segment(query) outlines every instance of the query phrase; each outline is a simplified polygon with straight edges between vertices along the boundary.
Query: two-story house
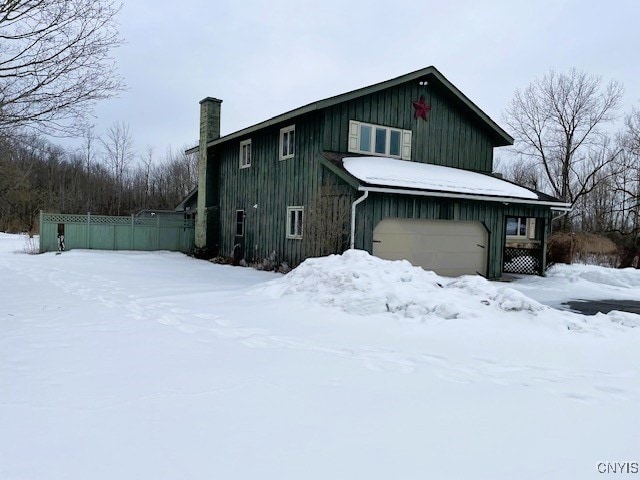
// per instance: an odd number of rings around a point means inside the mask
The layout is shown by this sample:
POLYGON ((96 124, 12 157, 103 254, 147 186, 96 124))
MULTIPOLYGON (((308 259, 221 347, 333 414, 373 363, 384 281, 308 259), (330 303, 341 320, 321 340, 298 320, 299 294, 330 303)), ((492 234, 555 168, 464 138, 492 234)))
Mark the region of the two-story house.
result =
MULTIPOLYGON (((543 272, 545 241, 554 211, 567 211, 569 205, 493 176, 493 148, 513 144, 511 137, 432 66, 390 80, 306 105, 220 138, 221 99, 207 98, 201 101, 199 146, 188 151, 199 153, 199 181, 197 193, 196 247, 208 247, 221 255, 257 261, 275 252, 276 259, 296 265, 307 257, 341 252, 348 248, 359 248, 386 259, 403 259, 444 275, 477 274, 496 279, 503 273, 506 234, 525 232, 528 243, 537 246, 541 258, 536 268, 543 272)), ((195 204, 195 193, 189 200, 195 204)))

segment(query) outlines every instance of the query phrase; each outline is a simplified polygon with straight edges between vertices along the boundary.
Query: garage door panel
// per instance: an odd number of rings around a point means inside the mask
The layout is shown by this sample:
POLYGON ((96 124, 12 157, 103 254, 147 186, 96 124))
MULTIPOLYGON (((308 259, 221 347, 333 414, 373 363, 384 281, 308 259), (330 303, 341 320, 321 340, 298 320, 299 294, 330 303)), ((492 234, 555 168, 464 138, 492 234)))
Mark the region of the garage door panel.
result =
POLYGON ((381 221, 374 230, 373 254, 382 258, 393 260, 405 259, 416 265, 443 275, 451 275, 455 276, 465 274, 486 273, 488 236, 486 229, 480 222, 404 219, 388 218, 381 221))
POLYGON ((478 249, 482 249, 486 246, 477 242, 483 239, 475 238, 450 236, 428 235, 403 235, 395 236, 391 234, 375 235, 375 242, 384 245, 393 245, 393 250, 400 251, 414 251, 435 250, 441 253, 475 253, 478 249))

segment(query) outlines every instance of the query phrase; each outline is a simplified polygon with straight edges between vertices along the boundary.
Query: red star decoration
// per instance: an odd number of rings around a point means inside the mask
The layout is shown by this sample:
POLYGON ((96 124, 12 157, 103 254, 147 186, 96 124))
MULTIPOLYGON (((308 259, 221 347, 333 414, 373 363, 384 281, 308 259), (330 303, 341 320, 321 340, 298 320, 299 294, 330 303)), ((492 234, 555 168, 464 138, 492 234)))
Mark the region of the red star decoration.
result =
POLYGON ((431 109, 431 106, 426 104, 424 95, 421 95, 418 101, 411 102, 415 109, 414 118, 416 119, 421 118, 426 121, 427 120, 427 116, 431 109))

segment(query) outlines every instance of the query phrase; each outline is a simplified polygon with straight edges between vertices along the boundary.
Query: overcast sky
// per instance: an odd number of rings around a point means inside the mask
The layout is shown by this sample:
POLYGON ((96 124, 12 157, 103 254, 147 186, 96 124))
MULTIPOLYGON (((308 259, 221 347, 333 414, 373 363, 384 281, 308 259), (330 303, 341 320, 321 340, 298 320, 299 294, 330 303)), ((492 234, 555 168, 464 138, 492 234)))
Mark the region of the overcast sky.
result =
POLYGON ((303 0, 180 0, 126 0, 120 16, 121 33, 127 43, 115 52, 116 61, 129 89, 118 98, 101 102, 96 109, 96 133, 101 133, 116 120, 128 122, 139 154, 150 144, 158 153, 197 144, 199 101, 208 95, 222 99, 222 134, 230 133, 307 103, 383 81, 433 64, 484 111, 501 124, 501 113, 517 88, 522 88, 552 68, 563 71, 573 67, 610 79, 618 79, 626 86, 622 113, 630 111, 632 105, 640 108, 640 68, 638 22, 640 15, 640 0, 554 0, 386 1, 350 2, 346 0, 307 1, 303 0))

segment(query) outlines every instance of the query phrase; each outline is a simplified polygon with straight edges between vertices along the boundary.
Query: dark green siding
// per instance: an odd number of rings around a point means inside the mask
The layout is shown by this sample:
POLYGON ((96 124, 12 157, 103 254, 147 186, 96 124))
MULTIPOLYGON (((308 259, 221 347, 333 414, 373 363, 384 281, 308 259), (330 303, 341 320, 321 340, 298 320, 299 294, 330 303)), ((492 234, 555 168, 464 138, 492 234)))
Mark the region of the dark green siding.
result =
POLYGON ((325 109, 323 144, 325 150, 341 152, 346 152, 349 121, 353 120, 399 128, 412 131, 412 161, 427 163, 484 172, 491 172, 494 145, 487 127, 478 122, 470 120, 470 116, 465 113, 461 105, 444 92, 438 91, 433 85, 421 86, 416 82, 409 82, 383 91, 360 97, 325 109), (424 94, 426 103, 432 106, 427 121, 414 118, 414 109, 411 102, 418 100, 424 94))
POLYGON ((304 206, 306 215, 312 202, 319 190, 318 156, 320 149, 321 124, 318 113, 300 117, 293 122, 259 130, 250 136, 227 142, 218 147, 214 154, 220 168, 220 255, 231 256, 237 243, 244 249, 244 257, 249 261, 260 261, 274 251, 278 260, 294 265, 305 259, 304 240, 286 239, 286 218, 287 206, 304 206), (279 141, 280 129, 295 123, 295 157, 279 161, 279 141), (239 143, 251 137, 252 147, 252 159, 250 168, 239 169, 239 143), (236 210, 245 210, 245 237, 235 237, 236 219, 236 210))
POLYGON ((372 252, 373 230, 380 221, 388 217, 423 219, 432 219, 474 221, 482 221, 488 232, 489 243, 488 268, 487 277, 492 278, 500 277, 502 273, 502 261, 505 238, 505 217, 510 216, 534 217, 546 220, 538 223, 543 225, 548 224, 550 212, 548 208, 516 205, 507 205, 497 202, 482 202, 442 199, 418 196, 381 194, 371 193, 367 200, 358 206, 356 221, 356 248, 363 249, 372 252))
MULTIPOLYGON (((212 147, 209 152, 209 167, 214 173, 208 203, 219 216, 218 224, 220 255, 232 256, 237 245, 246 261, 259 261, 275 252, 277 261, 296 265, 307 257, 342 251, 349 242, 351 203, 363 194, 335 174, 342 175, 335 165, 319 162, 323 151, 347 152, 349 121, 353 120, 399 128, 412 131, 412 161, 428 163, 482 172, 491 172, 495 138, 487 126, 470 115, 452 95, 434 85, 421 86, 416 82, 407 82, 382 91, 355 98, 296 118, 286 123, 261 128, 247 136, 234 138, 212 147), (286 239, 287 206, 303 206, 305 210, 305 231, 303 240, 286 239), (292 124, 296 126, 296 149, 295 158, 279 161, 279 129, 292 124), (252 162, 249 168, 239 169, 239 144, 248 138, 252 140, 252 162), (413 101, 418 100, 421 94, 432 108, 428 120, 414 119, 413 101), (243 237, 236 237, 236 210, 245 210, 245 233, 243 237)), ((551 215, 549 208, 417 196, 378 194, 373 193, 357 209, 356 247, 372 252, 372 233, 378 222, 387 217, 479 221, 483 222, 489 234, 488 277, 493 278, 501 276, 506 216, 539 217, 539 239, 543 240, 551 215)))

